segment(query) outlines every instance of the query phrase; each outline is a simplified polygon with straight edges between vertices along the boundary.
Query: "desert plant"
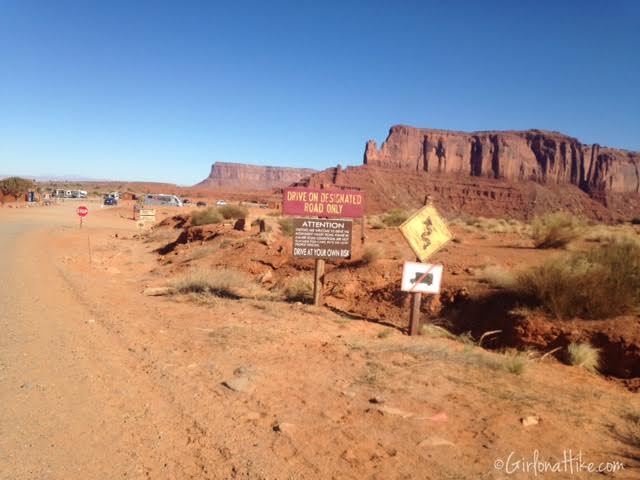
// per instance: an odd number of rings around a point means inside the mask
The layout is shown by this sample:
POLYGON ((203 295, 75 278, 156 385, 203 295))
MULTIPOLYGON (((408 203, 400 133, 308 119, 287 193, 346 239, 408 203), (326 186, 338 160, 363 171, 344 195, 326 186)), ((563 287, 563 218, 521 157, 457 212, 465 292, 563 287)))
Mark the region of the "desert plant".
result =
POLYGON ((246 218, 248 214, 248 210, 244 207, 239 205, 224 205, 218 209, 219 214, 226 219, 235 219, 246 218))
POLYGON ((584 225, 579 219, 572 215, 562 212, 550 213, 534 219, 531 226, 532 230, 531 235, 535 248, 561 248, 566 246, 572 241, 578 238, 580 234, 580 228, 584 225))
POLYGON ((370 246, 365 248, 361 257, 360 263, 364 265, 372 264, 378 261, 381 257, 383 253, 380 247, 373 245, 375 246, 370 246))
POLYGON ((407 220, 408 215, 405 211, 396 208, 389 211, 382 217, 382 221, 386 226, 391 227, 395 227, 399 226, 407 220))
POLYGON ((517 274, 512 290, 525 300, 543 307, 558 318, 578 317, 583 318, 606 318, 626 313, 637 307, 640 302, 640 242, 623 237, 615 239, 604 245, 585 252, 579 252, 546 262, 542 265, 517 274))
POLYGON ((589 343, 571 343, 568 347, 569 360, 572 365, 581 367, 592 373, 597 373, 600 368, 600 350, 594 347, 589 343))
POLYGON ((640 225, 640 217, 636 217, 638 218, 634 218, 631 220, 631 224, 634 225, 640 225))
POLYGON ((10 195, 16 197, 18 197, 28 192, 32 188, 34 187, 34 182, 30 180, 25 179, 18 177, 8 177, 0 181, 0 192, 4 195, 10 195))
POLYGON ((291 301, 308 302, 313 299, 313 281, 306 275, 301 274, 289 281, 284 291, 285 300, 291 301))
POLYGON ((480 282, 485 283, 497 288, 502 288, 504 289, 513 287, 515 283, 515 276, 503 268, 496 265, 487 265, 476 273, 480 282))
POLYGON ((506 372, 517 375, 521 375, 525 371, 528 364, 528 355, 524 352, 508 352, 504 353, 500 363, 500 368, 506 372))
POLYGON ((426 323, 421 326, 420 334, 425 336, 439 338, 444 338, 455 339, 456 337, 454 334, 442 327, 431 323, 426 323))
POLYGON ((222 221, 222 217, 218 211, 214 208, 207 208, 207 209, 193 213, 191 221, 192 225, 197 226, 212 224, 217 224, 222 221))
POLYGON ((278 222, 280 226, 282 234, 288 236, 292 236, 294 232, 294 228, 293 221, 291 218, 284 217, 286 218, 281 218, 278 222))
POLYGON ((221 297, 234 298, 240 298, 239 289, 246 289, 252 285, 252 280, 245 274, 237 270, 227 268, 211 269, 195 269, 187 272, 173 281, 170 285, 179 293, 186 294, 188 293, 209 294, 221 297))

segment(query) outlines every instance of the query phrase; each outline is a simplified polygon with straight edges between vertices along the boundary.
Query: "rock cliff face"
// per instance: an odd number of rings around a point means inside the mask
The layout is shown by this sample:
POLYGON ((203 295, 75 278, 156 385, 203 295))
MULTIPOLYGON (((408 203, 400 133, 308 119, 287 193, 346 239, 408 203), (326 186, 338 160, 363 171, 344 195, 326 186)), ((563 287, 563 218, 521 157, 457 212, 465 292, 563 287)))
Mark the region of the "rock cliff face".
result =
POLYGON ((576 139, 559 133, 536 130, 516 131, 459 132, 430 129, 422 129, 399 125, 391 128, 388 137, 379 150, 374 140, 367 143, 363 163, 374 167, 497 179, 516 181, 530 180, 542 184, 572 184, 596 198, 608 193, 640 193, 640 153, 605 147, 583 144, 576 139))
POLYGON ((260 189, 281 188, 298 181, 316 172, 315 170, 302 168, 277 167, 221 162, 216 162, 212 166, 210 175, 205 180, 194 186, 197 188, 208 188, 231 189, 235 188, 252 189, 260 189))
POLYGON ((522 131, 462 132, 394 126, 379 150, 373 140, 367 143, 364 155, 364 165, 343 169, 337 166, 303 179, 298 184, 321 188, 358 188, 366 191, 366 213, 378 213, 394 208, 417 208, 422 205, 426 195, 430 195, 442 211, 451 215, 464 214, 527 219, 551 211, 564 210, 586 217, 608 222, 624 219, 640 218, 640 153, 592 145, 584 145, 576 139, 559 133, 536 130, 522 131))

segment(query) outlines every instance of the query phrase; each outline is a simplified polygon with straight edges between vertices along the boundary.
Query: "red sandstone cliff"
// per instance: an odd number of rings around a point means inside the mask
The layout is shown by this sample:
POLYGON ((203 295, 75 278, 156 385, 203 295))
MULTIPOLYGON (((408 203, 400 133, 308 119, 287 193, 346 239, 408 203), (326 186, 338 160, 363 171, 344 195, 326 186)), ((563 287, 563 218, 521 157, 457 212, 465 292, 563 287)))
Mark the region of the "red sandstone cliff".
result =
POLYGON ((429 194, 441 209, 449 214, 464 213, 487 216, 505 216, 528 219, 547 211, 564 210, 603 221, 640 217, 640 153, 593 145, 586 145, 571 137, 559 133, 536 130, 522 131, 462 132, 394 126, 379 150, 374 141, 367 142, 363 167, 331 168, 303 180, 299 184, 312 186, 358 188, 366 191, 366 209, 370 214, 396 207, 418 207, 429 194))
POLYGON ((235 163, 217 162, 212 165, 210 175, 204 180, 193 187, 198 188, 218 188, 222 189, 237 188, 256 190, 260 189, 281 188, 298 181, 316 172, 315 170, 302 168, 274 167, 235 163))
POLYGON ((364 158, 364 164, 378 167, 510 180, 515 181, 530 180, 543 184, 572 184, 593 195, 610 192, 621 193, 640 193, 640 153, 605 147, 583 144, 576 139, 559 133, 536 130, 520 131, 493 131, 468 133, 430 129, 421 129, 400 125, 391 127, 388 137, 379 150, 373 140, 367 143, 364 158))

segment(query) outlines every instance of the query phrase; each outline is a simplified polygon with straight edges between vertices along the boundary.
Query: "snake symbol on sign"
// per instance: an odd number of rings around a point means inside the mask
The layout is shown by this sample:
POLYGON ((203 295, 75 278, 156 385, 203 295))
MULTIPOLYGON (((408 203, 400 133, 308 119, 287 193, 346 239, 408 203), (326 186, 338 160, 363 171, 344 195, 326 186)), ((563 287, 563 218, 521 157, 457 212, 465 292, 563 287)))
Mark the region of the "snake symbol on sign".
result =
POLYGON ((427 218, 424 222, 425 227, 425 231, 422 233, 421 238, 422 239, 424 243, 423 248, 426 248, 425 249, 429 247, 431 243, 431 239, 429 238, 433 232, 433 224, 431 218, 432 217, 427 217, 427 218))

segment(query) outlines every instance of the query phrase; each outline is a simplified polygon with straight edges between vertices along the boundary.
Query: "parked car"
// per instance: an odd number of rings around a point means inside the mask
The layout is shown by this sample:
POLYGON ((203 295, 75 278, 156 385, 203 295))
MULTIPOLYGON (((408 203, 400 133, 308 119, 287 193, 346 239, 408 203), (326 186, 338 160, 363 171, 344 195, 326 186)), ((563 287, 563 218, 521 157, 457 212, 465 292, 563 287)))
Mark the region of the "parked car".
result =
POLYGON ((216 205, 221 206, 227 205, 227 202, 224 200, 218 200, 216 203, 216 205))
POLYGON ((207 205, 207 203, 203 201, 198 201, 196 204, 197 207, 206 207, 207 205))
POLYGON ((118 204, 118 200, 116 198, 112 197, 107 197, 104 201, 104 205, 107 205, 114 206, 118 204))

